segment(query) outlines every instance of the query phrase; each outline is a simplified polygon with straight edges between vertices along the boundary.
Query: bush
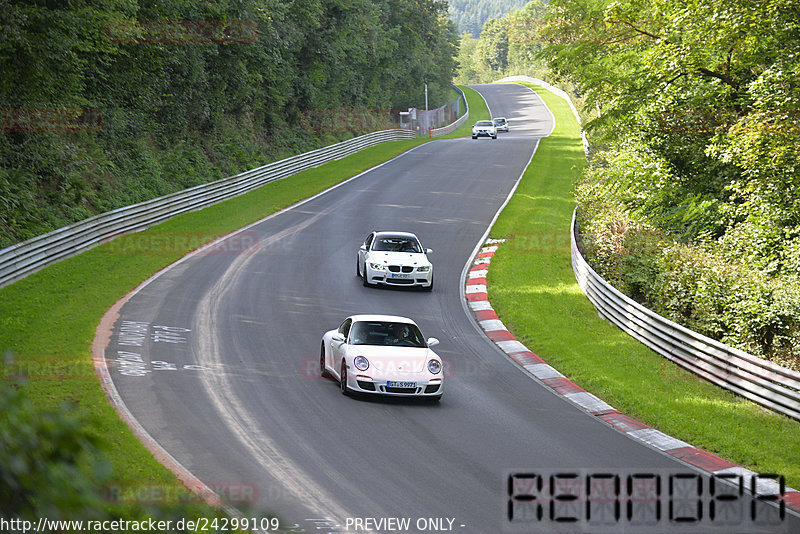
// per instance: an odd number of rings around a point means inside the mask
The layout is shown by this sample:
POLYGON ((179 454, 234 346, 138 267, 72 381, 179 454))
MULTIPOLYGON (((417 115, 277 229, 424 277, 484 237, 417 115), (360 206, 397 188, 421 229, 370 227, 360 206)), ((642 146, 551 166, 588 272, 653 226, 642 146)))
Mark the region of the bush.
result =
MULTIPOLYGON (((115 496, 106 494, 106 489, 115 487, 109 462, 105 458, 106 443, 90 431, 84 417, 74 414, 74 408, 65 402, 58 410, 45 410, 34 405, 27 397, 28 384, 19 378, 0 379, 0 504, 0 516, 7 521, 16 519, 30 521, 35 525, 40 518, 52 521, 88 521, 97 522, 118 520, 141 521, 151 518, 155 521, 172 521, 173 528, 181 518, 222 517, 218 510, 197 503, 197 499, 186 490, 187 502, 168 507, 160 504, 114 501, 115 496)), ((170 533, 186 531, 169 528, 170 533)), ((58 531, 69 532, 74 531, 67 528, 58 531)))
POLYGON ((99 490, 110 474, 109 467, 100 454, 100 441, 83 427, 79 419, 69 414, 69 406, 64 405, 60 411, 44 411, 35 407, 26 397, 24 383, 1 380, 0 386, 0 450, 0 516, 34 520, 42 516, 50 519, 93 519, 106 516, 105 505, 99 490))
MULTIPOLYGON (((596 271, 619 290, 663 316, 707 336, 792 369, 800 370, 800 278, 792 272, 775 273, 757 268, 764 262, 741 263, 733 260, 729 251, 712 239, 685 245, 638 219, 620 203, 608 199, 585 205, 591 219, 584 212, 584 204, 580 204, 581 238, 585 255, 596 271)), ((588 202, 584 185, 582 201, 588 202)))

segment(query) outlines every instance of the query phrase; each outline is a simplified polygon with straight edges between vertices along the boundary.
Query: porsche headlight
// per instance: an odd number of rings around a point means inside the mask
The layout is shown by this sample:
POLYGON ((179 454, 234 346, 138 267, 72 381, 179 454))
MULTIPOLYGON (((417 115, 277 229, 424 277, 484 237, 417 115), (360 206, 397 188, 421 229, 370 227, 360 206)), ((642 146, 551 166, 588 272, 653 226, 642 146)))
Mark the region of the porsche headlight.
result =
POLYGON ((369 362, 367 358, 359 355, 354 358, 353 362, 356 368, 361 371, 366 371, 369 366, 369 362))
POLYGON ((384 270, 384 265, 383 265, 379 263, 369 263, 369 266, 371 269, 379 271, 384 270))
POLYGON ((430 361, 429 359, 427 366, 430 373, 435 375, 440 373, 441 369, 441 363, 440 361, 435 359, 431 359, 430 361))
POLYGON ((419 272, 429 272, 430 270, 430 266, 421 266, 417 268, 418 273, 419 272))

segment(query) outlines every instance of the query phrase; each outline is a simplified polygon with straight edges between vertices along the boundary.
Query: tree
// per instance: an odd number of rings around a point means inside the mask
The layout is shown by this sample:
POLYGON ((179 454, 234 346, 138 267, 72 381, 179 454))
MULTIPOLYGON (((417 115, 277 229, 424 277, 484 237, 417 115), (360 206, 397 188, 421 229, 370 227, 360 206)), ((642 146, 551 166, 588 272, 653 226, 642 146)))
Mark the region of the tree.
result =
POLYGON ((585 125, 596 147, 585 178, 577 192, 588 244, 601 271, 623 284, 638 277, 634 293, 673 319, 750 351, 800 368, 800 310, 796 304, 800 288, 800 181, 798 177, 800 77, 796 59, 800 49, 799 0, 735 0, 723 3, 673 0, 552 0, 540 35, 545 44, 540 55, 560 79, 572 82, 591 107, 598 107, 601 116, 585 125), (608 229, 614 227, 619 247, 608 247, 608 229))

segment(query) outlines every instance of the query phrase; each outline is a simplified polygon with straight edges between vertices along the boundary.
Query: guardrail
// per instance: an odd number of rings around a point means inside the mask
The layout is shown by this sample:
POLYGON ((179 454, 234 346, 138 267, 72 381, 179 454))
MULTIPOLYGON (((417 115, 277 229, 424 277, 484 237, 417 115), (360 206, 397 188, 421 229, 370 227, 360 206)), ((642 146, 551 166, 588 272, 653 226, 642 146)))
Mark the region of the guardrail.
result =
POLYGON ((462 125, 469 118, 469 106, 465 95, 461 89, 456 86, 453 86, 460 95, 464 102, 466 110, 465 113, 454 122, 449 125, 439 128, 430 130, 430 137, 434 138, 443 135, 449 134, 462 125))
POLYGON ((76 254, 121 234, 142 230, 181 213, 196 210, 239 195, 265 184, 352 154, 362 149, 388 141, 415 138, 415 132, 408 130, 387 130, 371 133, 275 162, 229 177, 133 205, 100 214, 0 250, 0 287, 7 285, 51 264, 76 254))
POLYGON ((656 352, 688 370, 721 387, 725 388, 766 407, 795 419, 800 419, 800 373, 780 366, 714 340, 675 323, 651 311, 620 292, 608 283, 593 270, 584 259, 578 245, 576 218, 574 211, 571 228, 571 253, 573 270, 580 287, 602 316, 656 352))

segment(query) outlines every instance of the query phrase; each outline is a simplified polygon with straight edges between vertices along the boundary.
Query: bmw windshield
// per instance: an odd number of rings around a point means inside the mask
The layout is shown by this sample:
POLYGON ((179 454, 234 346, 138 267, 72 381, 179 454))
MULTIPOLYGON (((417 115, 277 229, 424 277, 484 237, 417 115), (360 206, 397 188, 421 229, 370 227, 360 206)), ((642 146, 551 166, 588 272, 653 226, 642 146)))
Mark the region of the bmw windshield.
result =
POLYGON ((418 253, 423 252, 418 242, 414 239, 401 236, 388 236, 386 237, 378 237, 375 242, 372 248, 373 251, 399 252, 418 253))

